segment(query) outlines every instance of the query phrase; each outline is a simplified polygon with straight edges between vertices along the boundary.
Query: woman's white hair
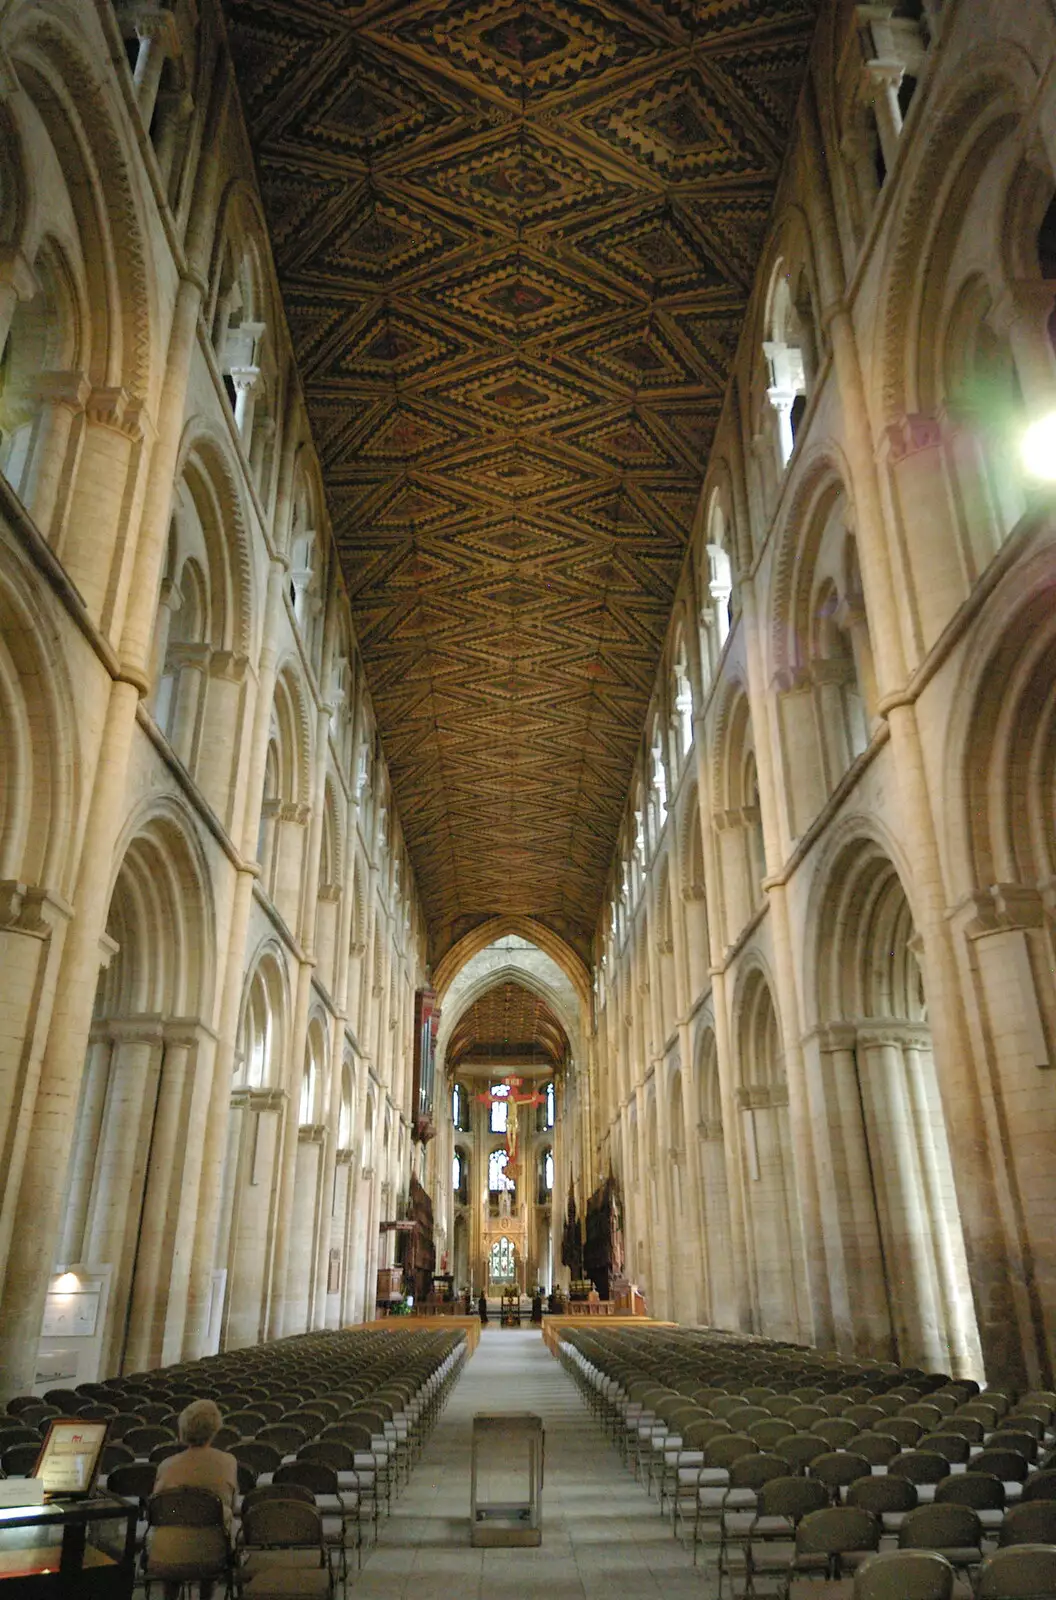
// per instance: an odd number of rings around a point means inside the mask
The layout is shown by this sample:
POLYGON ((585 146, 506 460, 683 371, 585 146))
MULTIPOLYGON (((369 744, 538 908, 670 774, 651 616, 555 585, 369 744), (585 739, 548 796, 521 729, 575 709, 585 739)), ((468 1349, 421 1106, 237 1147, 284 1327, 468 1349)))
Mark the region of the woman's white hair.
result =
POLYGON ((207 1446, 222 1425, 222 1417, 219 1409, 215 1402, 209 1399, 200 1399, 192 1402, 181 1413, 178 1420, 178 1432, 180 1440, 187 1446, 207 1446))

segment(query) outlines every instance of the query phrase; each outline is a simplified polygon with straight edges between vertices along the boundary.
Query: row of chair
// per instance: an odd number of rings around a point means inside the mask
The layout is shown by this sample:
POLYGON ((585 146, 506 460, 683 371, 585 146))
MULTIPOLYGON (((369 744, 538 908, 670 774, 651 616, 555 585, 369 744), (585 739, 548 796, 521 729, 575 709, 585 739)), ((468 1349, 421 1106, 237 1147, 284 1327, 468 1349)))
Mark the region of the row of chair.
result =
POLYGON ((192 1553, 247 1593, 258 1594, 278 1569, 267 1553, 282 1546, 284 1567, 299 1574, 295 1592, 332 1593, 335 1575, 346 1578, 350 1547, 361 1557, 364 1525, 374 1527, 407 1478, 464 1359, 467 1350, 462 1330, 429 1329, 381 1331, 359 1330, 301 1336, 184 1365, 11 1400, 0 1420, 0 1465, 9 1477, 31 1472, 44 1434, 55 1415, 92 1415, 109 1423, 101 1485, 137 1506, 144 1576, 180 1581, 156 1555, 172 1545, 187 1547, 187 1517, 193 1530, 192 1553), (180 1410, 201 1397, 215 1400, 225 1418, 215 1444, 236 1456, 240 1491, 231 1544, 217 1552, 217 1497, 175 1489, 153 1494, 157 1464, 180 1448, 175 1429, 180 1410))
POLYGON ((877 1363, 851 1363, 794 1348, 747 1340, 736 1350, 730 1337, 670 1328, 659 1330, 567 1331, 558 1351, 596 1417, 650 1494, 657 1489, 662 1513, 670 1501, 673 1530, 682 1536, 692 1527, 693 1551, 709 1547, 717 1559, 720 1589, 727 1578, 751 1596, 768 1577, 783 1594, 803 1576, 824 1580, 826 1597, 861 1581, 863 1594, 898 1597, 918 1592, 901 1586, 910 1563, 923 1586, 944 1595, 969 1579, 1002 1584, 1015 1567, 1018 1583, 1049 1582, 1047 1550, 1056 1551, 1056 1509, 1043 1448, 1051 1440, 1056 1394, 1038 1391, 1019 1399, 1004 1388, 981 1392, 975 1382, 877 1363), (1006 1510, 1006 1502, 1019 1493, 1022 1502, 1006 1510), (1035 1551, 1034 1566, 1017 1552, 1035 1551), (997 1473, 1012 1467, 1009 1484, 997 1473))

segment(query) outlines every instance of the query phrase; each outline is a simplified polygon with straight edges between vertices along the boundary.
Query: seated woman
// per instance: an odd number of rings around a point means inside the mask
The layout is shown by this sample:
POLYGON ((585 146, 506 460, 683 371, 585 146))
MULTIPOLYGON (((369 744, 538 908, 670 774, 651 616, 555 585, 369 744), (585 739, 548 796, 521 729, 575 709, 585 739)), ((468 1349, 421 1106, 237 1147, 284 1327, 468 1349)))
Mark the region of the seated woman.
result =
MULTIPOLYGON (((234 1500, 238 1490, 237 1462, 233 1455, 212 1447, 212 1440, 223 1423, 221 1413, 214 1401, 203 1399, 189 1404, 178 1418, 178 1436, 186 1448, 179 1453, 168 1457, 158 1465, 153 1492, 185 1487, 206 1489, 216 1494, 223 1504, 225 1527, 230 1531, 234 1500)), ((164 1582, 165 1600, 178 1600, 181 1584, 164 1582)), ((211 1600, 214 1585, 208 1580, 203 1580, 200 1587, 200 1600, 211 1600)))

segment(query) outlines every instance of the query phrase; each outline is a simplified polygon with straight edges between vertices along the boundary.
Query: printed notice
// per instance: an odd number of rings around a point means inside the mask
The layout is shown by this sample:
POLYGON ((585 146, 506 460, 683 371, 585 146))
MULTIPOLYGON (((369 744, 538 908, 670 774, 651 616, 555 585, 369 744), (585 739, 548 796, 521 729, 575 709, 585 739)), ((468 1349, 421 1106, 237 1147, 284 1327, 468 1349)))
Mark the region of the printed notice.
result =
POLYGON ((89 1494, 93 1486, 107 1432, 107 1424, 103 1421, 60 1420, 51 1423, 43 1448, 36 1475, 43 1479, 45 1493, 48 1497, 89 1494))

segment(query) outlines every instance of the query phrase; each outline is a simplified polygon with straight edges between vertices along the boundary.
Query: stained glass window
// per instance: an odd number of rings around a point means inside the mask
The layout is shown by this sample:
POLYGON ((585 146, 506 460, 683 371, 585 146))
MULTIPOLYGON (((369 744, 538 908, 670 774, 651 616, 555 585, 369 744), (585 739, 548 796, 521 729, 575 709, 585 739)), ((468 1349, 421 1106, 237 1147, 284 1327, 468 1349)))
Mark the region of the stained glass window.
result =
POLYGON ((492 1152, 489 1157, 488 1172, 489 1192, 496 1193, 515 1190, 515 1183, 507 1176, 506 1169, 508 1158, 508 1154, 503 1148, 492 1152))
POLYGON ((504 1236, 494 1242, 491 1248, 489 1277, 493 1281, 512 1282, 515 1277, 515 1246, 508 1237, 504 1236))
POLYGON ((503 1083, 491 1087, 491 1093, 494 1098, 490 1107, 490 1132, 495 1133, 506 1133, 508 1126, 508 1106, 505 1099, 509 1094, 509 1087, 503 1083))

